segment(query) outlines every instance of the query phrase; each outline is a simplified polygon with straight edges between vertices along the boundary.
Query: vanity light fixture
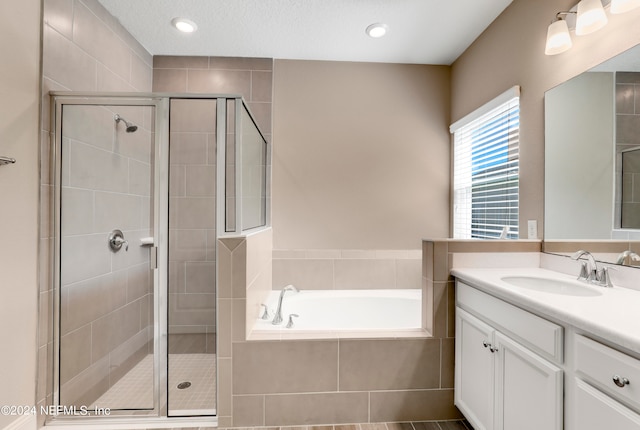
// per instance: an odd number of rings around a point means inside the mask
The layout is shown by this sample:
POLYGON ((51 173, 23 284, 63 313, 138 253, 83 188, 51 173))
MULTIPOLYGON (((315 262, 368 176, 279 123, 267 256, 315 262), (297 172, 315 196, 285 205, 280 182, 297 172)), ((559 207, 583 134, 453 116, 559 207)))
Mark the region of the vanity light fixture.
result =
POLYGON ((572 47, 572 42, 567 22, 562 16, 573 13, 576 13, 567 11, 568 12, 558 12, 556 15, 556 19, 549 25, 547 35, 545 50, 545 55, 554 55, 559 54, 568 50, 572 47))
POLYGON ((182 32, 187 33, 194 33, 197 29, 197 25, 192 21, 188 19, 176 17, 171 20, 171 24, 177 29, 182 32))
POLYGON ((627 12, 640 6, 640 0, 611 0, 610 9, 611 14, 618 14, 627 12))
POLYGON ((376 23, 369 25, 366 29, 366 34, 373 38, 380 38, 384 36, 388 30, 388 26, 382 23, 376 23))
MULTIPOLYGON (((554 20, 548 27, 545 49, 545 55, 554 55, 559 54, 568 50, 572 47, 572 42, 570 34, 570 30, 575 30, 575 34, 579 36, 589 34, 594 32, 606 25, 608 21, 607 14, 603 6, 602 0, 580 0, 580 2, 569 11, 558 12, 554 20), (567 15, 576 14, 575 27, 570 27, 566 20, 567 15)), ((616 14, 627 12, 640 6, 640 0, 610 0, 610 2, 605 1, 609 8, 609 13, 616 14)))
POLYGON ((592 33, 600 29, 606 25, 608 21, 608 19, 604 10, 601 0, 581 0, 577 6, 576 30, 576 35, 584 35, 592 33))

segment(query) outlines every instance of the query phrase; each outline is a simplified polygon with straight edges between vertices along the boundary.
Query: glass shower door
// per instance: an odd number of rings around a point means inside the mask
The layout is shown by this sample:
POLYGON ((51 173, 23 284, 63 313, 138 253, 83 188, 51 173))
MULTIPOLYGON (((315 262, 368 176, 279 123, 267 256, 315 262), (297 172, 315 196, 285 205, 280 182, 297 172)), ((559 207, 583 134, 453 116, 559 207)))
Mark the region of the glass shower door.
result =
POLYGON ((157 377, 154 336, 154 278, 157 274, 155 258, 154 192, 155 158, 155 106, 79 104, 62 104, 61 131, 56 191, 59 204, 57 229, 59 260, 57 287, 59 291, 58 316, 59 359, 57 381, 59 405, 116 410, 153 410, 156 404, 155 383, 157 377))

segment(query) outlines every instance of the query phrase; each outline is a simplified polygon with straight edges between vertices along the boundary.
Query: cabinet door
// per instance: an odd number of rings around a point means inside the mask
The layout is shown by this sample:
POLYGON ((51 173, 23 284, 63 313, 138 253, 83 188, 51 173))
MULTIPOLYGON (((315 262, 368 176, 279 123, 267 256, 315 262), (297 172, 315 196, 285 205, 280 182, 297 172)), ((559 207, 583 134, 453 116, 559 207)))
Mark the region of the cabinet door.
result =
POLYGON ((495 333, 496 357, 496 387, 495 430, 560 430, 563 426, 563 379, 562 370, 547 361, 519 344, 499 333, 495 333))
POLYGON ((576 380, 576 394, 575 415, 574 419, 575 423, 575 428, 581 430, 599 430, 604 429, 627 430, 640 430, 640 415, 632 411, 611 398, 580 380, 576 380))
POLYGON ((489 346, 493 341, 494 329, 461 309, 456 307, 455 373, 455 387, 454 396, 456 405, 470 422, 475 430, 493 430, 494 396, 494 355, 489 346))

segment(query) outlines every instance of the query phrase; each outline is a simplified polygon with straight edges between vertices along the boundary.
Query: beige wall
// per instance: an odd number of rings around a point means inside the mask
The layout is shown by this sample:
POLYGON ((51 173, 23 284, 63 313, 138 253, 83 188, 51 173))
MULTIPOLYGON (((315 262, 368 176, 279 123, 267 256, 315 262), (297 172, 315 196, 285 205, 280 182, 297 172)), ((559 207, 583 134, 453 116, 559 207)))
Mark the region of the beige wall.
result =
MULTIPOLYGON (((0 71, 0 92, 2 96, 0 107, 0 155, 16 158, 17 164, 0 166, 0 225, 2 229, 2 245, 0 252, 0 342, 3 352, 0 356, 0 379, 3 387, 0 391, 0 405, 31 405, 35 404, 37 306, 38 278, 38 220, 39 170, 38 127, 40 100, 39 94, 40 72, 40 19, 41 5, 39 0, 27 0, 18 2, 0 2, 0 21, 2 32, 0 39, 0 51, 3 61, 0 71)), ((0 428, 4 428, 17 419, 24 421, 24 417, 0 415, 0 428)))
POLYGON ((274 67, 274 103, 272 223, 275 249, 419 249, 422 237, 446 237, 448 233, 449 201, 449 67, 394 64, 276 60, 274 67))
POLYGON ((573 0, 515 0, 452 66, 451 105, 451 120, 456 121, 513 85, 521 85, 520 180, 520 230, 522 235, 527 233, 526 223, 528 219, 538 219, 539 236, 543 233, 544 168, 544 125, 543 104, 544 92, 564 81, 637 44, 640 40, 640 26, 636 25, 640 17, 640 9, 616 16, 610 16, 608 25, 603 29, 591 35, 573 38, 574 44, 571 50, 556 56, 544 56, 544 49, 547 27, 557 12, 571 8, 577 2, 573 0))

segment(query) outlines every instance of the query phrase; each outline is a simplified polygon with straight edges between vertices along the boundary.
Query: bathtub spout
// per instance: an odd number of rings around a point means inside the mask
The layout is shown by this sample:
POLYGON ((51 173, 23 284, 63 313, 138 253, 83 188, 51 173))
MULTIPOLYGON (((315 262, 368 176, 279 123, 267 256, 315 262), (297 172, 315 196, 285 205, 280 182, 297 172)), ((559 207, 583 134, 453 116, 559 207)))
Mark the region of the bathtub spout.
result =
POLYGON ((272 319, 272 324, 276 325, 281 324, 283 320, 282 313, 282 304, 284 296, 287 291, 292 291, 299 292, 299 289, 292 285, 288 285, 283 288, 279 296, 278 304, 277 308, 276 313, 273 320, 272 319))

